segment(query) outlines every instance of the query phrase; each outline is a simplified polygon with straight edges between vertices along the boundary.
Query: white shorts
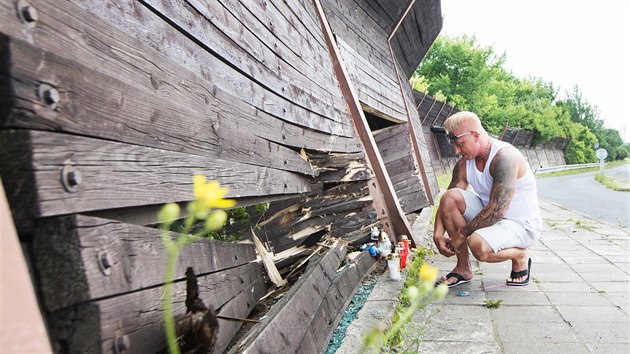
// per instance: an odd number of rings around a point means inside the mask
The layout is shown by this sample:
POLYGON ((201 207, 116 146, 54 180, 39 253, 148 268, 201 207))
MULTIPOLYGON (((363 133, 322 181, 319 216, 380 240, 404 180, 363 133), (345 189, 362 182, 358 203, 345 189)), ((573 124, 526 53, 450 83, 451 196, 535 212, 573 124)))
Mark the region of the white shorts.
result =
MULTIPOLYGON (((512 248, 528 248, 532 246, 540 236, 541 231, 539 227, 535 227, 534 224, 526 220, 512 219, 502 219, 495 224, 488 227, 479 229, 474 232, 481 236, 490 246, 495 253, 503 249, 512 248)), ((474 219, 483 208, 480 197, 476 194, 468 190, 458 189, 461 193, 466 203, 466 209, 463 217, 469 222, 474 219)))

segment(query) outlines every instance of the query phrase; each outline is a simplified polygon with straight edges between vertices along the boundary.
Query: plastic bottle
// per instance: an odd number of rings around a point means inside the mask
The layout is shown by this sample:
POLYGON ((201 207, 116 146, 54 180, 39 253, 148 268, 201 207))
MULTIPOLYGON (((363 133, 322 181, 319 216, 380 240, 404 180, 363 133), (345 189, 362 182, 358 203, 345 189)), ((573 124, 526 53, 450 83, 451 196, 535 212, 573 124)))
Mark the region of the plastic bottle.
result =
POLYGON ((394 281, 399 281, 402 279, 400 271, 400 258, 399 254, 395 253, 392 253, 388 255, 387 260, 390 279, 394 281))

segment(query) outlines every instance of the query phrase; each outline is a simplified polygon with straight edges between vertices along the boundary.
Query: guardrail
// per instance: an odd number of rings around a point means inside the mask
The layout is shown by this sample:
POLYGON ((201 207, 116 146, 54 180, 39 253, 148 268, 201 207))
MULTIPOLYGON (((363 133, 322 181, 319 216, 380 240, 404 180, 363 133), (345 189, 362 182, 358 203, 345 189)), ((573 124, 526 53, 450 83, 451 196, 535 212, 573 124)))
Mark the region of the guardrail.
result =
POLYGON ((553 172, 568 170, 585 168, 598 167, 600 166, 600 163, 589 163, 587 164, 582 164, 564 165, 551 167, 539 168, 535 170, 535 174, 553 172))

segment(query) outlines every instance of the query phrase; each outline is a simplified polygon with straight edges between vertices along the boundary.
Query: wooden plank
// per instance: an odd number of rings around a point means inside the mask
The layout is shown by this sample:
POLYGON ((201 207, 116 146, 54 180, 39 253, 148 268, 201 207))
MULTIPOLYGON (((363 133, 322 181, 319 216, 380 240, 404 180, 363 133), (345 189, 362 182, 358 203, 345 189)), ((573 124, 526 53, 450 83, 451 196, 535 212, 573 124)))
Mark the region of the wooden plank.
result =
POLYGON ((355 260, 337 271, 332 283, 328 289, 321 304, 316 313, 296 352, 302 353, 309 347, 315 345, 317 349, 312 352, 324 352, 332 335, 332 334, 343 314, 343 310, 348 306, 354 294, 360 285, 362 280, 371 270, 376 261, 368 252, 362 252, 355 260), (342 294, 340 288, 344 289, 342 294))
POLYGON ((408 133, 411 141, 412 153, 414 160, 414 164, 419 174, 423 192, 426 194, 426 206, 435 204, 435 198, 439 192, 439 187, 436 175, 430 162, 431 160, 423 132, 422 124, 418 113, 414 108, 414 102, 413 89, 406 77, 402 76, 402 70, 396 63, 399 75, 399 81, 405 104, 406 109, 409 116, 408 133))
MULTIPOLYGON (((44 302, 48 310, 54 310, 81 302, 138 290, 164 283, 164 271, 166 264, 166 255, 159 230, 110 220, 79 215, 72 215, 39 221, 34 229, 33 248, 35 263, 39 273, 44 302)), ((224 242, 201 237, 199 240, 183 247, 176 270, 177 279, 184 279, 186 267, 192 266, 198 274, 211 273, 248 263, 257 259, 253 245, 224 242)), ((179 234, 172 233, 174 238, 179 234)))
POLYGON ((382 141, 399 138, 401 135, 405 134, 407 130, 405 122, 401 124, 396 124, 386 128, 374 133, 374 138, 376 143, 378 144, 382 141))
POLYGON ((391 162, 385 165, 390 176, 395 176, 406 171, 412 171, 416 169, 415 162, 412 156, 410 155, 405 157, 391 162))
MULTIPOLYGON (((12 56, 7 58, 12 64, 5 75, 1 75, 12 90, 6 94, 12 95, 12 105, 5 107, 8 111, 0 120, 4 121, 3 126, 36 129, 59 130, 174 151, 243 162, 255 165, 278 168, 313 175, 312 168, 297 152, 248 132, 242 128, 257 130, 251 122, 256 118, 256 111, 230 102, 234 100, 223 96, 212 105, 197 110, 179 103, 179 97, 164 97, 151 88, 140 89, 58 56, 35 48, 24 42, 4 37, 7 53, 12 56), (54 83, 61 99, 54 110, 42 103, 37 90, 32 90, 42 82, 54 83)), ((278 139, 283 145, 287 139, 278 139)))
POLYGON ((320 305, 332 281, 326 274, 323 267, 328 267, 335 270, 344 258, 340 255, 345 253, 345 245, 338 243, 321 257, 312 259, 306 271, 278 303, 274 304, 267 314, 267 318, 263 323, 255 325, 228 353, 268 353, 295 352, 311 321, 315 312, 320 305))
POLYGON ((378 68, 376 64, 363 57, 353 48, 340 37, 337 37, 337 42, 350 78, 356 88, 358 99, 364 104, 394 120, 399 121, 405 121, 402 103, 395 81, 395 73, 391 73, 391 70, 385 70, 378 68))
MULTIPOLYGON (((154 353, 163 349, 166 343, 163 326, 162 305, 163 287, 153 287, 145 290, 85 303, 65 309, 53 312, 49 316, 49 326, 53 342, 62 349, 70 353, 115 353, 117 340, 125 335, 130 345, 124 353, 154 353)), ((264 290, 261 265, 257 263, 250 263, 221 273, 198 277, 200 297, 206 305, 214 307, 220 315, 229 315, 243 317, 247 316, 264 290), (229 301, 243 293, 250 293, 255 296, 245 298, 249 308, 245 311, 234 311, 235 306, 229 304, 223 312, 222 307, 229 301)), ((173 309, 176 317, 185 313, 185 301, 186 281, 181 281, 174 284, 173 309)))
MULTIPOLYGON (((262 278, 258 278, 257 282, 246 290, 241 292, 235 297, 222 306, 219 312, 219 316, 227 316, 239 318, 247 318, 259 300, 265 293, 265 285, 262 278)), ((219 331, 217 337, 217 341, 214 353, 223 353, 227 349, 233 338, 240 328, 242 323, 238 321, 230 321, 219 318, 219 331)))
POLYGON ((356 230, 373 223, 377 221, 377 214, 375 209, 371 208, 364 211, 358 212, 354 215, 348 216, 333 223, 331 227, 331 234, 337 237, 341 237, 347 233, 356 230))
POLYGON ((21 180, 7 179, 11 186, 8 194, 15 216, 19 218, 38 217, 133 206, 192 200, 192 174, 201 173, 211 180, 217 180, 230 189, 227 197, 234 198, 252 196, 303 193, 309 190, 309 180, 300 176, 273 169, 179 153, 63 134, 40 131, 2 131, 0 135, 0 170, 3 174, 26 174, 30 176, 26 183, 36 183, 31 190, 22 190, 21 180), (81 176, 81 181, 73 191, 67 191, 61 181, 61 171, 67 159, 71 159, 81 176), (23 144, 29 144, 25 150, 23 144))

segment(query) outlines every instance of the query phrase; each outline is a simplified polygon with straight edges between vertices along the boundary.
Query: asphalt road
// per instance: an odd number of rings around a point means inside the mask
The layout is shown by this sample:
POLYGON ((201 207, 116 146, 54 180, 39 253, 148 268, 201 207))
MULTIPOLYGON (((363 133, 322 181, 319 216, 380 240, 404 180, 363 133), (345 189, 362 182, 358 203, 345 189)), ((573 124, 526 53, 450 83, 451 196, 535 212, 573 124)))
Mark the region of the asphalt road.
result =
MULTIPOLYGON (((630 228, 630 192, 619 192, 605 187, 593 179, 597 172, 584 173, 564 176, 537 178, 537 184, 539 197, 564 206, 568 208, 588 215, 600 221, 617 227, 630 228)), ((630 180, 630 165, 623 165, 613 169, 605 170, 606 174, 621 179, 630 180)))

